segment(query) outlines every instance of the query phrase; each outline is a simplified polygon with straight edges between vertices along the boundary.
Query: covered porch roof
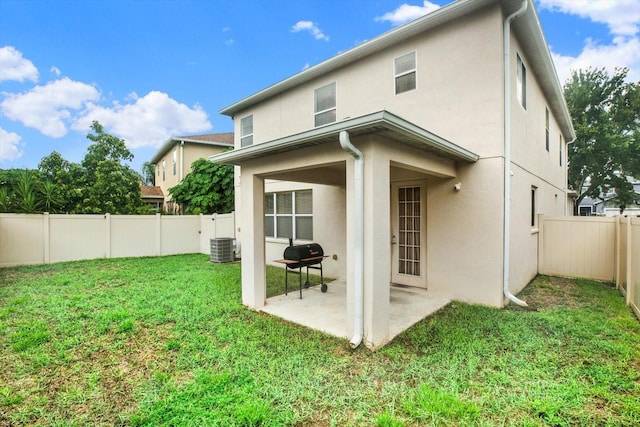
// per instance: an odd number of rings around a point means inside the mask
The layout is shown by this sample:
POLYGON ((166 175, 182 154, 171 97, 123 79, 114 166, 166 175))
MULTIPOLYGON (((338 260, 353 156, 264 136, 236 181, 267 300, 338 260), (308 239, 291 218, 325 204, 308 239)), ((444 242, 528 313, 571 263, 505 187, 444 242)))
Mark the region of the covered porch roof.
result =
POLYGON ((478 160, 478 155, 385 110, 347 119, 297 134, 274 140, 237 149, 209 157, 210 160, 216 163, 239 165, 246 161, 266 156, 288 152, 293 150, 336 141, 341 131, 348 131, 352 137, 360 136, 374 133, 394 142, 401 143, 424 151, 437 156, 447 158, 455 161, 474 162, 478 160))

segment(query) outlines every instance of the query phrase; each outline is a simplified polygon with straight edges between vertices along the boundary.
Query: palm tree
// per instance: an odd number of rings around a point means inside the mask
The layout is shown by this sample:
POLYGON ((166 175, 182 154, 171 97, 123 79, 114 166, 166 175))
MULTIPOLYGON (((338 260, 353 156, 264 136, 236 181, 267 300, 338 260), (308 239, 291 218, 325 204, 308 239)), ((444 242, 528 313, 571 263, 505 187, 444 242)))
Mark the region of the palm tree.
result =
POLYGON ((40 203, 36 196, 36 194, 38 183, 38 177, 35 171, 26 169, 19 171, 16 185, 17 207, 16 211, 20 213, 35 213, 39 211, 40 203))

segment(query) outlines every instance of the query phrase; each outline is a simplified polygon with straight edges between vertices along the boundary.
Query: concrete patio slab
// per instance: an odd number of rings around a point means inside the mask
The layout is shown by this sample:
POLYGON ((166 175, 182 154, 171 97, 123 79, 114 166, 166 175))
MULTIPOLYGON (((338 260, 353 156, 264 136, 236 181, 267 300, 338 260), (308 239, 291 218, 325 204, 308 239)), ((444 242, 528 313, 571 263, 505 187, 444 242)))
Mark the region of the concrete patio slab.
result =
MULTIPOLYGON (((347 333, 346 304, 346 282, 335 281, 328 284, 328 289, 326 293, 322 293, 319 286, 314 286, 308 289, 303 289, 303 298, 300 300, 298 290, 291 291, 288 295, 280 295, 267 299, 266 305, 259 310, 261 311, 304 326, 327 333, 340 338, 348 338, 347 333)), ((389 341, 419 321, 441 309, 451 301, 443 296, 429 294, 426 290, 415 288, 401 287, 392 285, 390 292, 389 341)))

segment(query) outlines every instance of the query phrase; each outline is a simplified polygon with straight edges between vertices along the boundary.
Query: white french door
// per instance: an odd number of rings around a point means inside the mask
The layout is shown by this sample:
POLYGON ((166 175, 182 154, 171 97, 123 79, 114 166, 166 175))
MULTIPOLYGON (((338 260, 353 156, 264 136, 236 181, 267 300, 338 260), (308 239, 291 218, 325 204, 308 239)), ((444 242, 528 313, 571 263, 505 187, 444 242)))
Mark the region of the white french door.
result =
POLYGON ((391 232, 392 230, 391 249, 392 275, 391 279, 392 283, 423 288, 427 288, 426 277, 426 186, 424 182, 413 182, 393 183, 392 187, 391 232))

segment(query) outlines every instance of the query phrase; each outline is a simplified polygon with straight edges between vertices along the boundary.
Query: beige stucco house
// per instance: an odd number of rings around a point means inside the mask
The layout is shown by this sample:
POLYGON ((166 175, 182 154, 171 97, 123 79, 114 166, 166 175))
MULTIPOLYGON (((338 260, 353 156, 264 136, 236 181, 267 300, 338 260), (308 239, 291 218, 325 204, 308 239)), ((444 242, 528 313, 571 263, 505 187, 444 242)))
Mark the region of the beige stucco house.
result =
POLYGON ((392 289, 398 286, 449 299, 500 307, 511 301, 537 273, 537 214, 564 215, 567 208, 566 144, 575 138, 571 120, 538 17, 531 0, 459 0, 430 14, 396 28, 222 109, 221 113, 232 117, 235 124, 235 150, 211 157, 212 161, 236 165, 237 196, 242 254, 242 301, 254 310, 265 307, 265 265, 281 257, 290 233, 297 243, 317 241, 331 257, 324 262, 326 274, 346 281, 345 332, 355 347, 362 342, 374 349, 391 339, 390 324, 394 321, 392 289))
POLYGON ((159 187, 164 197, 163 210, 172 211, 178 207, 173 206, 168 190, 181 182, 185 175, 191 171, 191 164, 196 160, 217 154, 234 145, 234 134, 230 132, 187 136, 171 137, 160 148, 150 161, 155 166, 155 186, 159 187))

